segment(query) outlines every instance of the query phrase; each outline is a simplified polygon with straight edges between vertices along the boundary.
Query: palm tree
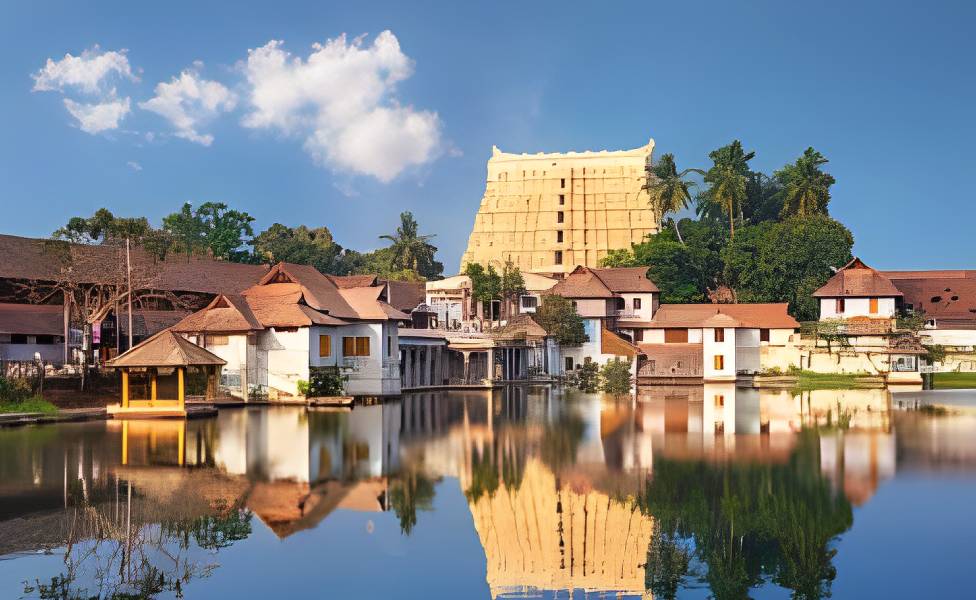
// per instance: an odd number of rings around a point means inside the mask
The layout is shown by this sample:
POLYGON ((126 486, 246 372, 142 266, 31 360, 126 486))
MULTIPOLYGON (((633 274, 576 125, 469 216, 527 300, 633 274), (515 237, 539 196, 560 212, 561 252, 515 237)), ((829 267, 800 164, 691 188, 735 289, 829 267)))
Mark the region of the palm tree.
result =
POLYGON ((411 212, 407 211, 400 214, 401 224, 394 235, 381 235, 379 239, 385 239, 391 241, 392 259, 393 267, 399 269, 411 269, 419 274, 422 265, 431 265, 434 261, 434 255, 437 248, 428 242, 435 236, 433 235, 418 235, 418 225, 411 212))
MULTIPOLYGON (((690 190, 698 186, 693 181, 685 181, 684 177, 692 172, 704 175, 704 171, 692 168, 686 169, 678 173, 672 153, 667 153, 662 155, 657 164, 653 166, 648 165, 647 172, 647 182, 644 187, 650 194, 651 202, 660 212, 662 220, 666 214, 678 212, 687 207, 691 199, 690 190)), ((673 219, 674 227, 680 243, 684 244, 678 226, 677 219, 673 219)))
POLYGON ((830 186, 836 181, 833 176, 822 171, 820 167, 828 162, 827 158, 809 146, 795 163, 787 165, 773 175, 782 183, 781 196, 783 203, 781 215, 786 216, 790 215, 805 216, 817 214, 826 214, 830 196, 830 186))
POLYGON ((731 238, 734 239, 735 227, 734 228, 735 213, 745 199, 749 172, 748 161, 755 157, 755 152, 744 152, 740 140, 735 140, 728 145, 711 152, 708 156, 713 160, 713 165, 705 174, 705 180, 710 186, 706 193, 706 197, 712 202, 718 204, 729 217, 731 238))

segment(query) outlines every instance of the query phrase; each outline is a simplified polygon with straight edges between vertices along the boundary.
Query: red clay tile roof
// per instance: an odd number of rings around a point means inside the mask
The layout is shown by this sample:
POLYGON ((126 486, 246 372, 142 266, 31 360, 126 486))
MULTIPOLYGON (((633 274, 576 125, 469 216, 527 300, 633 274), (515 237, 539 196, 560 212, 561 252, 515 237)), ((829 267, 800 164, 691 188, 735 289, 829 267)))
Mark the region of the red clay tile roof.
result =
POLYGON ((487 332, 492 339, 503 340, 523 339, 536 338, 540 339, 546 337, 546 332, 529 314, 519 314, 510 318, 503 327, 497 328, 487 332))
POLYGON ((0 303, 0 333, 38 335, 64 335, 63 307, 59 305, 37 305, 0 303))
POLYGON ((302 304, 302 300, 307 298, 305 287, 297 283, 269 283, 255 286, 245 291, 244 298, 251 311, 263 327, 302 327, 314 324, 329 325, 345 324, 347 322, 332 315, 323 313, 309 306, 302 304))
POLYGON ((601 332, 601 353, 616 356, 625 356, 633 358, 638 354, 638 348, 623 338, 604 327, 601 332))
POLYGON ((376 275, 353 275, 341 276, 326 274, 325 276, 336 285, 340 289, 360 287, 368 287, 377 285, 378 280, 376 275))
MULTIPOLYGON (((190 314, 187 310, 145 310, 135 309, 133 313, 133 334, 137 336, 149 336, 157 333, 174 325, 190 314)), ((124 308, 121 308, 118 313, 120 335, 128 335, 128 319, 124 308)))
MULTIPOLYGON (((262 278, 257 287, 264 286, 268 284, 291 283, 300 286, 305 302, 314 309, 324 312, 341 319, 348 318, 360 318, 355 310, 347 302, 340 293, 339 289, 333 282, 314 267, 309 265, 300 265, 282 262, 274 265, 268 273, 262 278)), ((253 288, 244 294, 249 295, 253 288)))
MULTIPOLYGON (((158 270, 159 278, 152 287, 159 290, 207 293, 238 293, 256 283, 268 270, 269 266, 244 264, 171 254, 165 261, 157 261, 136 246, 131 253, 132 263, 138 267, 158 270)), ((56 281, 59 277, 59 262, 55 255, 45 250, 52 241, 48 240, 5 235, 0 235, 0 278, 46 281, 56 281)), ((77 268, 90 271, 86 276, 93 284, 104 280, 104 272, 99 266, 123 260, 124 251, 114 246, 71 244, 72 248, 88 259, 77 268)))
POLYGON ((168 329, 160 332, 106 363, 106 366, 115 368, 124 367, 163 367, 225 365, 225 361, 207 350, 189 341, 168 329))
POLYGON ((590 270, 597 275, 613 293, 636 293, 659 292, 658 288, 647 276, 648 267, 623 267, 621 268, 591 268, 590 270))
POLYGON ((245 298, 238 295, 218 295, 207 307, 186 317, 172 327, 173 331, 183 333, 244 333, 265 328, 252 311, 245 298))
POLYGON ((855 257, 846 265, 840 269, 820 288, 813 293, 814 297, 899 297, 903 295, 889 279, 878 271, 865 265, 859 258, 855 257))
POLYGON ((721 327, 766 328, 775 329, 794 329, 799 327, 799 323, 787 313, 788 303, 753 303, 751 304, 662 304, 649 324, 653 328, 684 328, 721 327))
POLYGON ((389 280, 380 280, 381 283, 386 285, 386 301, 395 308, 401 311, 410 312, 425 301, 426 297, 426 284, 423 282, 409 282, 389 280))
POLYGON ((947 319, 963 323, 967 321, 976 322, 976 270, 968 270, 946 271, 893 271, 884 273, 903 294, 905 304, 911 304, 914 310, 922 310, 928 318, 936 318, 939 328, 947 328, 948 324, 938 321, 947 319))
POLYGON ((621 293, 647 293, 659 291, 656 285, 646 278, 647 267, 619 268, 591 268, 583 266, 577 266, 568 276, 552 287, 550 293, 570 298, 612 298, 621 293))

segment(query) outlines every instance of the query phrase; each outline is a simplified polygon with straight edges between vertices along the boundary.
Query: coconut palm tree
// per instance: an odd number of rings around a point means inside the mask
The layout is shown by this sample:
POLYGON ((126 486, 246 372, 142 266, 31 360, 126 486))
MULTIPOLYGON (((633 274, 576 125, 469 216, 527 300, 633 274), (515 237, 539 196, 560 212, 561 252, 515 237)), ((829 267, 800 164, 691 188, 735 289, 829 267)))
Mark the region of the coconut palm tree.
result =
MULTIPOLYGON (((678 172, 676 166, 673 155, 666 152, 655 165, 647 167, 647 182, 644 187, 650 194, 652 206, 656 207, 660 212, 662 220, 666 214, 678 212, 687 207, 692 198, 690 191, 698 185, 694 182, 684 180, 685 176, 692 172, 704 175, 703 170, 691 168, 678 172)), ((673 219, 674 227, 680 243, 684 244, 678 226, 677 219, 673 219)))
POLYGON ((835 183, 835 177, 822 171, 820 167, 828 162, 827 158, 809 146, 795 163, 787 165, 773 175, 781 182, 783 187, 780 193, 783 203, 781 215, 786 216, 807 216, 817 214, 826 214, 830 196, 830 186, 835 183))
POLYGON ((731 239, 734 239, 735 227, 735 214, 746 197, 747 184, 749 172, 748 161, 755 157, 755 152, 745 152, 739 140, 735 140, 728 145, 711 152, 708 156, 713 160, 713 165, 705 174, 704 181, 710 185, 704 195, 712 202, 720 206, 729 218, 731 239))
POLYGON ((401 223, 394 235, 381 235, 379 239, 385 239, 391 241, 392 259, 393 267, 397 269, 409 269, 419 273, 424 265, 430 265, 434 262, 434 258, 437 248, 428 242, 435 236, 433 235, 419 235, 418 230, 418 225, 411 212, 407 211, 400 214, 401 223))

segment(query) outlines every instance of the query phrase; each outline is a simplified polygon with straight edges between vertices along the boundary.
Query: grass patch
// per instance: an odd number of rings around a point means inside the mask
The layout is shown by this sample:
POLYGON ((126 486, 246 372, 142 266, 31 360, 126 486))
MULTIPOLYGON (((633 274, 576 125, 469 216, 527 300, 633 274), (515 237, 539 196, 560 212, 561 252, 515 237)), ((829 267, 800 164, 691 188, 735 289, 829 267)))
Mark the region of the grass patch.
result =
POLYGON ((0 413, 33 413, 54 414, 58 412, 58 408, 51 403, 39 397, 32 397, 16 402, 4 402, 0 403, 0 413))
POLYGON ((952 372, 946 373, 933 373, 933 389, 965 389, 976 388, 976 373, 952 372))
POLYGON ((867 374, 852 374, 820 373, 804 370, 790 373, 798 377, 795 388, 802 391, 824 389, 844 389, 856 387, 857 383, 867 374))

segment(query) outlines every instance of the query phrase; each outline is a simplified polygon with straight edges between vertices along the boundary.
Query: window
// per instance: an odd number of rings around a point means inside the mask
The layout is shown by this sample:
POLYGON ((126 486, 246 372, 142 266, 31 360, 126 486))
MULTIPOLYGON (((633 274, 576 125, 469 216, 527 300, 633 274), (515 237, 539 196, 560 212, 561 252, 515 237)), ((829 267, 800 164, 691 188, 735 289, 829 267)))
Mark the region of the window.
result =
POLYGON ((345 357, 366 356, 370 356, 370 338, 365 336, 361 337, 343 337, 343 353, 345 357))
POLYGON ((843 298, 837 298, 835 301, 835 312, 838 314, 843 314, 845 311, 845 302, 843 298))
POLYGON ((561 178, 560 182, 561 180, 560 186, 561 188, 565 188, 566 186, 566 182, 565 178, 561 178))
POLYGON ((558 230, 560 231, 557 231, 557 243, 563 243, 564 239, 564 233, 562 230, 558 230))
POLYGON ((560 194, 559 197, 559 205, 561 206, 565 204, 565 196, 564 194, 560 194))
POLYGON ((656 370, 656 360, 650 360, 649 363, 649 367, 651 372, 657 371, 656 370))
POLYGON ((331 335, 319 335, 319 357, 329 357, 331 354, 331 335))
POLYGON ((714 355, 714 370, 724 370, 724 355, 714 355))
POLYGON ((226 335, 212 335, 208 337, 208 346, 225 346, 229 344, 229 337, 226 335))
POLYGON ((563 223, 564 221, 564 212, 562 211, 558 211, 557 214, 557 223, 563 223))
POLYGON ((769 342, 770 340, 770 329, 766 328, 762 329, 760 329, 760 341, 763 342, 769 342))
POLYGON ((573 359, 571 356, 567 356, 566 358, 565 356, 565 370, 569 371, 573 370, 573 359))
POLYGON ((665 343, 688 343, 688 329, 668 328, 664 329, 664 338, 665 343))
POLYGON ((869 310, 870 314, 878 314, 878 298, 869 298, 869 310))
POLYGON ((392 336, 387 336, 387 356, 392 358, 393 354, 393 340, 392 336))
POLYGON ((644 330, 642 329, 635 329, 634 332, 634 341, 643 341, 644 339, 644 330))
POLYGON ((725 341, 724 328, 715 328, 714 331, 714 341, 719 343, 725 341))
POLYGON ((523 309, 536 309, 538 304, 538 299, 534 296, 530 296, 526 295, 521 297, 521 305, 523 309))
POLYGON ((556 265, 561 265, 563 262, 563 252, 560 250, 556 250, 555 253, 554 261, 556 265))
POLYGON ((717 407, 723 407, 724 405, 724 395, 715 395, 714 398, 714 405, 717 407))
POLYGON ((634 310, 640 310, 642 305, 641 300, 640 298, 634 298, 633 301, 633 306, 634 310))
POLYGON ((573 300, 571 303, 573 310, 576 311, 578 307, 577 305, 577 301, 573 300))

